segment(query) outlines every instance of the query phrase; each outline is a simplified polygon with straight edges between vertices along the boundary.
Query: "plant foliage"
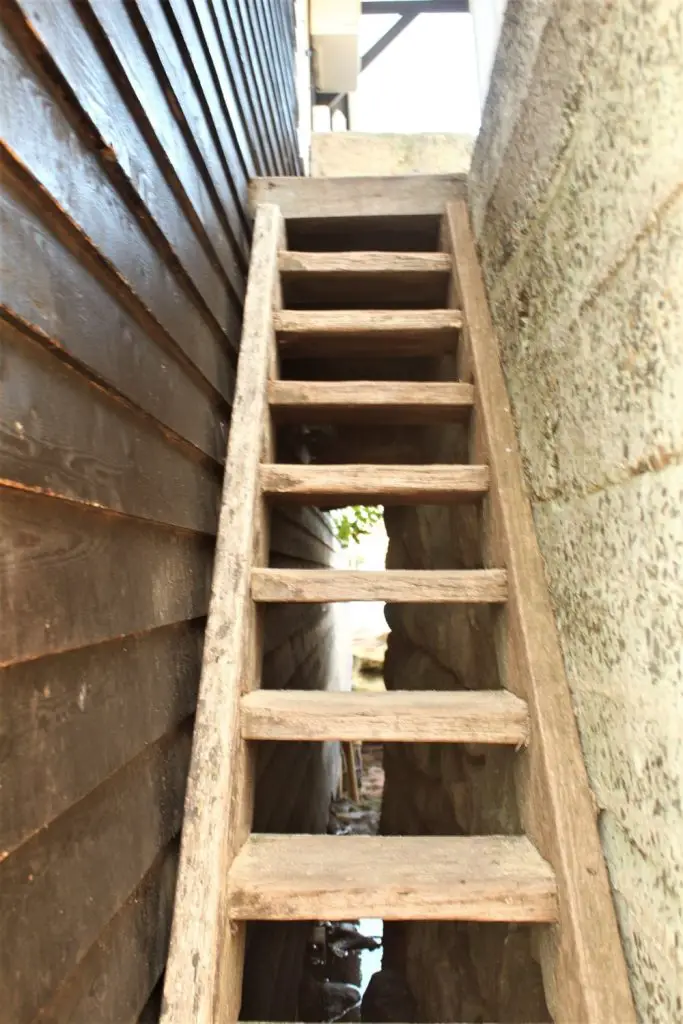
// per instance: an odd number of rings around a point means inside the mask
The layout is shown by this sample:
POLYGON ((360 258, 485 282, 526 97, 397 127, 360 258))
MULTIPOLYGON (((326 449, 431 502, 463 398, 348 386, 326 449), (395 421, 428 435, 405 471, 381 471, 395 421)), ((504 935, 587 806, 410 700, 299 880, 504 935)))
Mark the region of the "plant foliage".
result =
POLYGON ((331 515, 336 536, 342 547, 346 549, 352 544, 358 542, 361 537, 370 534, 375 526, 383 518, 383 508, 379 506, 350 506, 345 508, 332 511, 331 515))

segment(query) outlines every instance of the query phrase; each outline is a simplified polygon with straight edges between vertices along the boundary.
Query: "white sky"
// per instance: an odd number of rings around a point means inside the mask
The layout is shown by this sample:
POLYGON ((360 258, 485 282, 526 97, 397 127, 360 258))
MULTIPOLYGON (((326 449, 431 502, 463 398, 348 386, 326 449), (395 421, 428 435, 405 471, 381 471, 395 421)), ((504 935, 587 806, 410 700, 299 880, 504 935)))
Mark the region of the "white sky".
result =
MULTIPOLYGON (((424 14, 417 17, 360 76, 353 109, 352 130, 372 132, 452 132, 476 135, 479 127, 480 110, 475 47, 471 14, 424 14)), ((361 19, 360 49, 363 54, 398 18, 386 15, 365 15, 361 19)))

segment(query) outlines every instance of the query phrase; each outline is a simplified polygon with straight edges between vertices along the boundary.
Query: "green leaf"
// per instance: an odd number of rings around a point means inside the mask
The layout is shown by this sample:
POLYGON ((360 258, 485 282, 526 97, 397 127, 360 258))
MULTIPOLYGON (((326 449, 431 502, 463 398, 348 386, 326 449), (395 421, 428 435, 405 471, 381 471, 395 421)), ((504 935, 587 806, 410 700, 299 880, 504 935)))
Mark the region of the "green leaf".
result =
POLYGON ((342 547, 347 548, 353 543, 358 543, 360 537, 369 535, 376 524, 383 519, 383 508, 379 506, 350 506, 345 508, 332 511, 331 515, 336 536, 342 547))

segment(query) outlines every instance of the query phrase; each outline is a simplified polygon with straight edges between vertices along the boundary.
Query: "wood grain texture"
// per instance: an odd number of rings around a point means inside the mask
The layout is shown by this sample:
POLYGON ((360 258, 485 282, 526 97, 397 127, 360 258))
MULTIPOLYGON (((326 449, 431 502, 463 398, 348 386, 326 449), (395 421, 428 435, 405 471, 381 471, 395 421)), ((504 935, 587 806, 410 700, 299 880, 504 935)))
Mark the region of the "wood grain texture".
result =
POLYGON ((280 263, 285 307, 291 309, 415 309, 442 308, 448 305, 447 286, 450 276, 450 259, 445 253, 411 252, 313 252, 280 253, 280 263))
MULTIPOLYGON (((245 72, 219 37, 234 30, 224 0, 45 3, 41 0, 7 0, 0 30, 3 90, 0 136, 0 330, 3 339, 0 434, 0 753, 4 813, 0 813, 0 882, 3 916, 0 956, 3 1021, 136 1021, 164 967, 176 872, 168 843, 180 820, 217 522, 217 498, 225 451, 252 223, 246 204, 252 122, 267 124, 273 144, 258 172, 274 173, 292 163, 295 140, 267 116, 271 97, 253 92, 251 119, 236 97, 245 72), (181 729, 178 751, 144 766, 181 729)), ((275 53, 277 11, 259 10, 260 33, 275 53)), ((291 523, 280 545, 303 551, 312 535, 291 523)), ((245 51, 247 66, 262 57, 245 51)))
POLYGON ((283 555, 322 565, 329 564, 334 550, 332 546, 333 536, 330 532, 326 543, 307 528, 309 520, 305 517, 306 513, 315 511, 304 507, 283 507, 271 510, 270 521, 270 547, 272 555, 283 555), (300 519, 298 513, 302 513, 300 519))
MULTIPOLYGON (((259 18, 259 0, 255 0, 252 4, 246 5, 239 3, 234 4, 249 42, 249 50, 252 56, 251 65, 256 76, 257 86, 264 100, 262 116, 271 122, 276 134, 281 135, 287 131, 286 122, 279 94, 278 72, 273 55, 259 18)), ((289 162, 282 152, 278 158, 279 173, 286 174, 289 170, 289 162)))
POLYGON ((243 152, 243 133, 230 122, 236 107, 228 108, 209 62, 190 7, 185 1, 177 4, 165 3, 161 0, 135 0, 136 5, 154 41, 154 46, 161 58, 181 102, 174 112, 177 117, 180 111, 186 120, 186 136, 188 127, 194 136, 203 121, 213 141, 240 210, 242 220, 247 228, 250 220, 247 210, 247 184, 250 173, 247 169, 248 156, 243 152), (174 46, 169 42, 167 32, 171 30, 174 46), (168 28, 163 27, 162 19, 168 23, 168 28))
POLYGON ((472 385, 461 383, 410 383, 368 380, 364 381, 312 382, 304 381, 272 381, 269 385, 269 402, 272 413, 278 423, 324 424, 357 424, 361 423, 407 425, 460 421, 469 415, 474 399, 472 385))
POLYGON ((217 469, 209 468, 166 439, 146 419, 140 417, 8 323, 0 319, 0 359, 3 381, 3 399, 0 408, 0 481, 41 492, 186 529, 215 534, 220 485, 217 469))
POLYGON ((3 994, 3 1011, 11 1024, 31 1024, 40 1009, 81 960, 179 829, 191 741, 191 729, 185 728, 154 745, 22 847, 0 865, 0 895, 3 911, 3 934, 12 938, 0 944, 0 983, 3 994))
POLYGON ((424 466, 349 464, 335 466, 307 465, 263 465, 260 474, 262 492, 275 502, 293 502, 312 505, 335 503, 339 505, 356 504, 444 504, 480 498, 488 489, 489 475, 487 466, 428 465, 424 466))
POLYGON ((466 190, 466 175, 415 175, 413 176, 337 178, 257 178, 250 183, 249 196, 252 209, 260 202, 269 202, 277 204, 286 220, 306 219, 312 217, 334 219, 358 217, 409 216, 438 216, 444 213, 447 203, 464 195, 466 190))
POLYGON ((166 248, 178 274, 186 277, 195 300, 204 308, 205 318, 230 336, 225 341, 236 346, 239 306, 244 293, 244 276, 229 241, 217 220, 201 177, 195 171, 181 135, 172 133, 175 122, 168 116, 168 104, 125 11, 100 0, 84 0, 75 7, 67 5, 59 12, 46 8, 42 0, 12 0, 30 22, 33 35, 41 43, 70 87, 80 112, 95 133, 106 142, 117 159, 108 161, 108 171, 122 195, 131 189, 160 234, 155 243, 161 252, 166 248))
POLYGON ((156 629, 144 635, 119 639, 63 654, 41 658, 3 669, 0 687, 0 766, 3 812, 0 818, 0 850, 6 855, 71 807, 143 750, 182 723, 195 710, 203 637, 203 619, 156 629))
POLYGON ((178 840, 172 840, 156 859, 142 880, 100 935, 39 1016, 40 1024, 91 1024, 95 1021, 110 1022, 132 1022, 137 1020, 163 970, 168 948, 178 856, 178 840))
POLYGON ((268 165, 278 172, 287 164, 287 157, 280 150, 277 144, 277 127, 272 118, 265 115, 266 89, 252 38, 248 39, 243 21, 244 12, 241 4, 226 0, 222 3, 212 5, 217 19, 223 45, 235 84, 237 102, 242 111, 242 116, 247 129, 257 173, 261 173, 261 168, 268 165))
MULTIPOLYGON (((159 424, 159 428, 184 439, 217 461, 223 459, 227 427, 226 408, 212 391, 188 373, 187 366, 163 344, 163 338, 149 333, 101 280, 92 253, 86 244, 74 252, 66 241, 52 231, 46 211, 38 209, 14 177, 7 172, 0 195, 0 230, 4 244, 0 248, 0 315, 11 319, 43 344, 77 366, 101 386, 121 396, 159 424), (117 345, 102 345, 101 338, 117 338, 117 345)), ((232 395, 232 383, 226 380, 226 386, 232 395)))
MULTIPOLYGON (((247 179, 253 177, 256 171, 248 128, 241 115, 231 80, 230 69, 226 67, 214 26, 204 3, 196 3, 192 0, 170 0, 170 7, 183 39, 195 64, 197 73, 201 80, 201 87, 212 108, 222 110, 224 127, 232 137, 239 160, 247 179)), ((249 58, 254 61, 254 54, 249 58)))
MULTIPOLYGON (((79 14, 95 39, 122 92, 126 97, 143 134, 163 171, 211 265, 229 287, 222 306, 243 300, 246 282, 247 256, 247 236, 235 211, 231 208, 232 216, 226 218, 223 206, 216 202, 215 188, 196 160, 196 150, 182 130, 174 114, 173 101, 166 91, 164 79, 140 29, 140 21, 135 22, 132 10, 124 16, 104 0, 87 0, 89 9, 79 4, 79 14)), ((219 323, 225 315, 219 306, 216 312, 219 323)))
MULTIPOLYGON (((280 605, 280 607, 266 610, 267 626, 263 647, 264 651, 264 666, 273 652, 290 637, 298 632, 310 631, 312 633, 321 628, 321 623, 330 612, 330 605, 319 605, 296 609, 293 605, 280 605)), ((279 684, 271 683, 275 688, 279 688, 279 684)))
POLYGON ((379 277, 385 275, 392 277, 419 274, 437 275, 443 277, 452 271, 452 259, 446 252, 424 253, 388 252, 298 252, 283 250, 279 255, 279 270, 284 277, 291 275, 305 275, 314 278, 331 275, 348 277, 354 280, 359 276, 379 277))
POLYGON ((313 356, 319 359, 343 357, 347 359, 381 357, 423 358, 437 356, 455 350, 461 320, 457 311, 451 312, 440 310, 290 310, 280 313, 276 323, 280 351, 284 357, 295 358, 313 356))
MULTIPOLYGON (((318 509, 302 507, 300 508, 280 507, 277 512, 278 516, 291 520, 304 529, 316 540, 333 554, 338 551, 338 543, 335 536, 332 523, 329 514, 318 509)), ((327 553, 320 563, 326 565, 330 564, 330 557, 327 553)))
POLYGON ((168 336, 217 390, 228 394, 232 368, 225 342, 215 332, 161 255, 139 219, 135 216, 101 164, 98 154, 72 125, 72 121, 42 75, 33 69, 5 30, 0 36, 0 50, 10 88, 3 109, 4 159, 9 162, 19 162, 46 191, 71 222, 74 230, 85 235, 109 269, 119 288, 128 288, 140 305, 153 315, 168 336), (69 176, 60 174, 61 167, 73 168, 69 176))
POLYGON ((240 359, 227 459, 209 618, 207 626, 185 816, 171 945, 164 990, 163 1024, 208 1024, 216 1019, 236 1020, 240 1007, 244 929, 233 930, 227 914, 225 881, 231 861, 249 826, 253 797, 249 760, 239 732, 239 701, 243 687, 257 685, 260 663, 259 624, 250 592, 251 565, 265 562, 268 551, 267 521, 258 487, 258 467, 264 447, 267 457, 270 444, 266 430, 267 380, 275 358, 273 308, 278 299, 277 250, 282 246, 283 224, 278 209, 267 205, 257 212, 245 309, 240 359))
MULTIPOLYGON (((296 624, 280 646, 272 650, 264 657, 262 671, 262 687, 269 689, 291 687, 307 691, 322 690, 330 681, 327 671, 329 667, 327 663, 328 645, 334 640, 335 620, 332 614, 324 613, 306 628, 306 623, 302 626, 296 624)), ((269 620, 282 615, 280 607, 271 607, 269 620)), ((328 608, 331 606, 307 606, 311 608, 328 608)))
POLYGON ((131 0, 128 11, 168 99, 171 111, 210 193, 213 197, 215 207, 227 233, 234 237, 239 253, 248 254, 249 225, 246 210, 246 194, 247 182, 231 144, 230 136, 216 131, 212 118, 206 116, 201 91, 196 89, 191 67, 187 68, 181 49, 182 41, 178 42, 171 29, 172 14, 167 6, 168 18, 160 0, 131 0))
POLYGON ((452 920, 530 922, 552 922, 557 918, 554 873, 525 837, 414 837, 297 835, 293 836, 255 834, 249 838, 233 863, 228 883, 231 912, 235 917, 253 920, 345 920, 362 917, 377 917, 387 920, 452 920))
POLYGON ((528 716, 524 702, 504 691, 457 692, 399 691, 377 693, 280 690, 270 691, 258 690, 242 697, 242 727, 244 737, 251 740, 341 740, 355 741, 482 743, 524 744, 528 737, 528 716))
POLYGON ((491 464, 492 484, 486 511, 486 559, 489 565, 505 565, 509 574, 510 599, 507 612, 507 628, 499 645, 499 660, 506 685, 529 703, 532 741, 518 768, 518 790, 521 819, 526 832, 553 866, 557 877, 559 908, 558 927, 540 938, 541 959, 547 1002, 555 1020, 636 1021, 600 840, 558 637, 529 504, 524 491, 523 472, 513 420, 465 203, 449 205, 447 217, 448 243, 454 255, 456 299, 462 303, 468 327, 464 336, 476 386, 475 456, 484 454, 491 464))
POLYGON ((212 538, 173 530, 17 490, 0 488, 0 608, 0 666, 80 647, 205 615, 207 610, 213 547, 212 538))
POLYGON ((462 324, 462 317, 458 310, 331 310, 325 311, 309 310, 301 311, 283 310, 275 316, 275 327, 279 341, 305 336, 340 336, 353 335, 374 336, 389 336, 395 339, 416 340, 427 337, 442 336, 452 340, 462 324))
POLYGON ((376 601, 415 603, 500 603, 507 599, 506 572, 501 569, 433 571, 408 570, 404 571, 394 570, 381 572, 346 570, 316 570, 254 569, 252 573, 252 593, 255 600, 261 602, 292 602, 296 603, 376 601))

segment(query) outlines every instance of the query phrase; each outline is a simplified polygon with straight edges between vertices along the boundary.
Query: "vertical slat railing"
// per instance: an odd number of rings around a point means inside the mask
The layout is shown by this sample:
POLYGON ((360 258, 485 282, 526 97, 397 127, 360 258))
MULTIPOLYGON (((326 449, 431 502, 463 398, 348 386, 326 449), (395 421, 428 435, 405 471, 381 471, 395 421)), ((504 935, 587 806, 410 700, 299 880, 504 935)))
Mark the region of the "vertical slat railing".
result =
POLYGON ((634 1024, 635 1014, 592 799, 571 702, 570 692, 528 498, 524 492, 523 471, 506 387, 465 200, 449 203, 444 221, 444 247, 452 253, 454 266, 452 300, 463 311, 464 325, 458 363, 461 379, 474 381, 475 391, 472 437, 472 460, 490 464, 491 483, 482 518, 484 566, 507 569, 509 595, 497 639, 498 659, 504 685, 528 703, 531 725, 529 746, 518 754, 516 772, 518 800, 523 829, 556 871, 560 921, 540 934, 540 951, 546 997, 554 1021, 634 1024))
POLYGON ((260 684, 261 656, 259 611, 250 594, 251 568, 267 565, 269 541, 267 514, 259 486, 260 461, 273 461, 273 443, 267 399, 268 379, 276 373, 277 363, 273 311, 280 304, 278 250, 284 246, 283 220, 278 206, 265 204, 257 206, 219 525, 184 818, 174 915, 161 1018, 162 1024, 226 1024, 237 1021, 240 1008, 245 925, 230 920, 226 885, 230 863, 249 834, 253 807, 253 778, 248 747, 240 732, 240 697, 244 691, 260 684))

